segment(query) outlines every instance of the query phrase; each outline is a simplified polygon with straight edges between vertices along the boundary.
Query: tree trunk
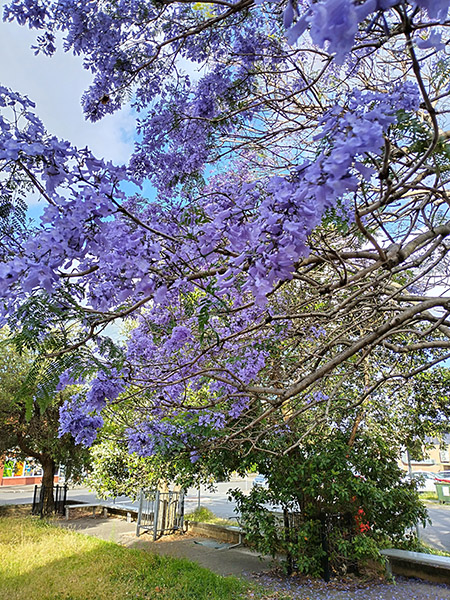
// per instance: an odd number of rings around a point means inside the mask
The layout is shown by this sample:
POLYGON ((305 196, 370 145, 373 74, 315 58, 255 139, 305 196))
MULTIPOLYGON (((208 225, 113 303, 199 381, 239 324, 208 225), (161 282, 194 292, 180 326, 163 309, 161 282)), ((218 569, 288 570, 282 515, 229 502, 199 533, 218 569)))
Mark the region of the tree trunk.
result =
POLYGON ((56 470, 56 465, 54 460, 49 457, 41 457, 41 463, 43 470, 42 485, 44 489, 43 492, 43 502, 42 515, 44 516, 52 514, 55 508, 54 495, 54 477, 56 470))
POLYGON ((39 461, 43 470, 42 482, 43 490, 43 498, 42 517, 53 513, 55 508, 54 493, 54 477, 57 469, 57 465, 51 455, 46 453, 36 452, 28 443, 21 432, 17 432, 17 444, 24 454, 32 457, 39 461))

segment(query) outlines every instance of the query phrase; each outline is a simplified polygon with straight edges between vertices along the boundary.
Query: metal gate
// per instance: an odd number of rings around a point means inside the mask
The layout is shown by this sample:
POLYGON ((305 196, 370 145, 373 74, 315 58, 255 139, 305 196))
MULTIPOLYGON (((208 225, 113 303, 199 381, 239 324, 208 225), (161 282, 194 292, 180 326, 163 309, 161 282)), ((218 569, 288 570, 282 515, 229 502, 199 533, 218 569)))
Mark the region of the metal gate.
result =
POLYGON ((154 540, 166 534, 174 533, 175 531, 183 529, 184 517, 184 492, 176 492, 172 491, 166 492, 141 490, 137 522, 136 535, 139 536, 142 531, 147 532, 152 532, 154 540))

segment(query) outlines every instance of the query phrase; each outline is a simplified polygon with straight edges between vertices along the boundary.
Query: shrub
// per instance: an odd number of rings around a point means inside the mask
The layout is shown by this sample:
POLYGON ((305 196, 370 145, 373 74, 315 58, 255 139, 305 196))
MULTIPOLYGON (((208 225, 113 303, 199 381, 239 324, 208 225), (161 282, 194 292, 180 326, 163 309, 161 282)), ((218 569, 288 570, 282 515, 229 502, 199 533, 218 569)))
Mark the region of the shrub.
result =
MULTIPOLYGON (((419 520, 426 521, 426 510, 420 502, 413 483, 401 481, 402 473, 396 463, 396 452, 385 440, 361 433, 350 450, 346 435, 334 432, 319 448, 311 440, 286 456, 274 454, 261 456, 259 468, 268 478, 269 488, 253 488, 248 496, 236 490, 233 494, 241 513, 247 539, 261 552, 274 555, 279 552, 286 555, 285 565, 288 572, 295 570, 314 576, 326 573, 328 568, 333 575, 357 570, 366 560, 379 558, 378 547, 387 543, 395 544, 405 540, 405 532, 419 520), (276 514, 270 510, 269 505, 277 505, 281 510, 276 514)), ((411 544, 415 538, 411 533, 411 544)))

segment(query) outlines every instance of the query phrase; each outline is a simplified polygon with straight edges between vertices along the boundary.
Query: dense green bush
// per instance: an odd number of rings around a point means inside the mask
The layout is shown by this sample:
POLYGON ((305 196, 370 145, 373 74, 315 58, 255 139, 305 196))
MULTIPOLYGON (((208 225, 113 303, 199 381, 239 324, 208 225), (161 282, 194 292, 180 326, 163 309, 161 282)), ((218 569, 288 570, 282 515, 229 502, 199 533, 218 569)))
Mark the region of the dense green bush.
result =
POLYGON ((320 447, 312 439, 288 454, 261 454, 258 467, 268 478, 268 488, 254 487, 248 496, 238 491, 233 492, 241 514, 247 537, 259 551, 273 555, 279 552, 286 554, 286 569, 291 572, 295 570, 312 575, 321 575, 327 570, 326 560, 331 573, 340 574, 351 570, 356 571, 365 560, 379 558, 378 549, 381 545, 413 542, 415 536, 408 531, 419 521, 426 521, 426 511, 420 502, 413 484, 401 480, 403 473, 397 465, 396 449, 390 446, 386 439, 361 432, 349 448, 348 435, 334 431, 328 438, 322 436, 320 447), (277 505, 282 513, 275 514, 270 510, 270 505, 277 505))
POLYGON ((139 491, 143 488, 156 488, 161 475, 157 461, 151 458, 137 456, 136 454, 130 454, 124 444, 120 444, 116 441, 105 439, 91 449, 91 468, 85 483, 102 498, 124 495, 129 496, 134 499, 138 497, 139 491))

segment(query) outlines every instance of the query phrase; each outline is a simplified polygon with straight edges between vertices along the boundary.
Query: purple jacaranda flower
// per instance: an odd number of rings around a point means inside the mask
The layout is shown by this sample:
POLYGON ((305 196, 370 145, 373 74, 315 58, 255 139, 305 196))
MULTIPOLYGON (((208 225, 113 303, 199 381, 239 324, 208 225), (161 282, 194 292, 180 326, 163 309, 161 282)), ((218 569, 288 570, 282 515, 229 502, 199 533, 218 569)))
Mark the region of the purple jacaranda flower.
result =
POLYGON ((87 447, 91 446, 97 435, 98 431, 103 425, 103 420, 101 416, 96 414, 92 415, 88 413, 87 408, 82 402, 78 404, 78 398, 76 397, 66 401, 60 409, 60 419, 59 436, 69 433, 73 436, 77 444, 81 444, 87 447))
POLYGON ((444 22, 447 16, 449 9, 449 4, 448 0, 412 0, 411 4, 416 7, 422 8, 427 10, 428 15, 431 19, 435 19, 441 21, 439 22, 444 22))
POLYGON ((86 397, 86 405, 91 410, 95 410, 99 411, 106 406, 107 402, 115 400, 124 389, 123 381, 120 377, 116 369, 112 369, 110 372, 100 371, 96 378, 92 383, 86 397))
POLYGON ((313 5, 312 9, 311 26, 310 34, 312 39, 318 46, 323 47, 328 43, 328 51, 335 54, 335 59, 337 63, 342 63, 346 55, 352 48, 358 28, 358 17, 355 10, 355 6, 351 0, 328 0, 313 5))
POLYGON ((421 49, 426 49, 433 48, 436 50, 441 50, 446 47, 442 40, 442 34, 435 31, 431 31, 427 39, 420 39, 416 41, 417 46, 421 49))
POLYGON ((195 464, 200 458, 200 456, 198 452, 196 451, 191 451, 189 456, 191 463, 195 464))

